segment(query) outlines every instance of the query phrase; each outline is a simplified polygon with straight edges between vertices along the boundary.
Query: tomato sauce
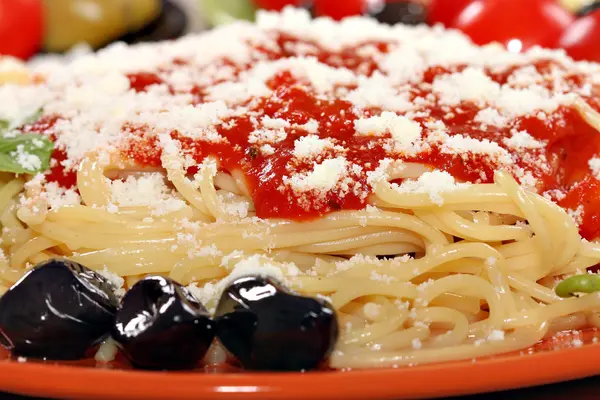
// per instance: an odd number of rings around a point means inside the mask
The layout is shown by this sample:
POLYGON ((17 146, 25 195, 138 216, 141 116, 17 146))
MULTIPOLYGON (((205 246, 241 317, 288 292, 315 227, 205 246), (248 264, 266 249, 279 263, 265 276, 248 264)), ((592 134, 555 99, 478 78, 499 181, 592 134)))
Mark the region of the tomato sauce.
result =
MULTIPOLYGON (((246 178, 259 217, 303 219, 313 218, 338 210, 352 210, 364 208, 371 188, 366 181, 366 172, 376 169, 383 159, 390 157, 406 161, 423 163, 448 172, 461 182, 493 183, 493 174, 499 167, 497 161, 480 154, 449 154, 442 151, 438 142, 417 155, 392 153, 384 147, 388 136, 357 136, 353 121, 358 118, 351 103, 341 99, 328 100, 315 95, 308 86, 297 80, 288 72, 281 72, 267 83, 273 95, 251 103, 250 111, 262 116, 285 119, 293 125, 286 129, 286 138, 272 145, 275 150, 273 154, 264 154, 257 145, 249 142, 250 133, 255 129, 249 116, 244 115, 231 118, 215 128, 224 140, 214 143, 187 137, 184 132, 171 131, 171 137, 180 142, 184 153, 199 163, 209 155, 219 159, 219 168, 226 171, 241 170, 246 178), (336 139, 338 144, 346 149, 344 156, 350 165, 359 166, 362 172, 353 176, 352 188, 344 193, 334 189, 326 193, 296 192, 284 182, 291 174, 311 171, 315 162, 296 159, 293 154, 295 140, 308 134, 305 130, 294 128, 293 124, 304 124, 314 119, 319 123, 318 137, 336 139)), ((574 108, 562 106, 546 118, 524 117, 511 122, 507 127, 484 126, 474 120, 481 107, 467 102, 451 107, 438 105, 429 108, 429 116, 413 119, 422 124, 442 120, 449 136, 458 135, 481 140, 486 139, 512 152, 502 140, 511 137, 513 129, 524 130, 536 139, 548 143, 544 148, 530 150, 532 154, 545 157, 545 163, 532 162, 526 154, 513 154, 517 167, 536 178, 538 193, 556 189, 564 195, 556 200, 563 208, 574 210, 583 205, 580 234, 589 239, 600 236, 600 182, 592 176, 587 160, 600 153, 600 133, 586 122, 574 108)), ((367 43, 335 53, 327 52, 308 42, 314 50, 312 55, 324 63, 370 75, 379 68, 371 57, 360 51, 361 46, 374 46, 381 52, 389 51, 387 43, 367 43)), ((156 139, 147 127, 126 126, 122 129, 133 138, 122 146, 122 156, 144 166, 160 167, 161 152, 156 139)), ((58 149, 53 156, 56 161, 47 178, 68 187, 74 184, 73 173, 67 172, 59 165, 65 154, 58 149)), ((150 72, 127 75, 132 88, 138 92, 163 81, 158 75, 150 72)), ((299 40, 282 35, 278 42, 279 50, 256 48, 263 58, 274 59, 289 56, 287 48, 299 40)), ((465 69, 464 64, 451 67, 432 67, 425 72, 423 82, 433 82, 438 75, 465 69)), ((498 83, 505 84, 514 68, 499 73, 488 71, 488 75, 498 83)), ((540 61, 531 65, 541 73, 560 66, 552 61, 540 61)), ((431 95, 427 85, 414 85, 411 101, 418 97, 431 95)), ((197 104, 204 101, 205 88, 195 85, 191 92, 197 104)), ((574 84, 581 84, 581 78, 574 73, 568 80, 574 84)), ((591 98, 588 103, 600 111, 600 100, 591 98)), ((376 116, 382 110, 372 109, 367 112, 376 116)), ((239 66, 236 74, 249 66, 239 66)), ((30 129, 41 130, 39 123, 30 129)), ((236 65, 223 60, 228 67, 236 65)), ((428 132, 425 128, 423 134, 426 139, 428 132)), ((188 173, 197 171, 193 167, 188 173)))
POLYGON ((145 91, 149 86, 163 83, 163 80, 157 75, 153 73, 145 72, 139 72, 141 73, 130 74, 126 75, 130 82, 130 88, 137 92, 141 92, 145 91))

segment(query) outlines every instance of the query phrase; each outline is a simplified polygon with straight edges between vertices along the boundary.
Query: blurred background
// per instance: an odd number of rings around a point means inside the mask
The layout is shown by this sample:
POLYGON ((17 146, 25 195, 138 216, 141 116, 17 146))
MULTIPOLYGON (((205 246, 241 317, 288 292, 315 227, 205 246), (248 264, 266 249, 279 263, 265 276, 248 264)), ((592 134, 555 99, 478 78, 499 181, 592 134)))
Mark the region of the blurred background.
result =
POLYGON ((511 51, 522 51, 535 45, 553 48, 563 48, 575 59, 600 61, 600 1, 586 0, 417 0, 407 1, 385 0, 0 0, 0 55, 9 55, 26 60, 36 56, 99 49, 115 41, 136 42, 174 39, 189 32, 197 32, 238 19, 253 20, 257 9, 279 10, 288 5, 306 8, 314 16, 328 16, 337 20, 352 15, 368 15, 385 23, 426 24, 440 24, 462 30, 480 45, 497 40, 511 51))

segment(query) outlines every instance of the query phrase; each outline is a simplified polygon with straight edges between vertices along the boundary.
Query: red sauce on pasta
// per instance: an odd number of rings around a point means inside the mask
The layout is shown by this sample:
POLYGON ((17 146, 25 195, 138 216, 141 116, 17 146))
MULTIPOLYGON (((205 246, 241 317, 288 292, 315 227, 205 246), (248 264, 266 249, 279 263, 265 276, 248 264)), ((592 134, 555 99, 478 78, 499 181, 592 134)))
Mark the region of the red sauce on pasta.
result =
MULTIPOLYGON (((338 189, 325 193, 297 192, 283 182, 294 172, 311 170, 315 162, 296 158, 293 154, 296 139, 308 134, 306 130, 293 127, 315 120, 319 127, 317 135, 321 138, 335 139, 336 144, 346 149, 343 155, 350 165, 358 166, 364 171, 373 171, 390 153, 384 146, 390 135, 357 136, 353 122, 356 118, 352 103, 341 99, 330 100, 319 97, 289 73, 282 72, 267 83, 273 94, 249 105, 248 114, 227 119, 215 129, 225 140, 215 143, 192 139, 174 131, 170 137, 179 141, 185 154, 200 162, 209 155, 219 159, 219 168, 226 171, 239 170, 243 172, 259 217, 303 219, 313 218, 337 210, 354 210, 364 208, 368 198, 363 194, 371 190, 364 173, 355 179, 353 188, 340 197, 338 189), (250 115, 253 111, 272 118, 282 118, 290 123, 284 139, 270 145, 274 151, 266 155, 257 144, 250 143, 249 136, 254 129, 250 115)), ((517 118, 506 127, 484 126, 474 120, 481 108, 474 103, 464 102, 456 106, 437 105, 429 109, 431 115, 412 118, 422 124, 441 120, 445 123, 447 136, 461 135, 467 138, 486 139, 513 153, 504 142, 514 129, 527 131, 533 138, 546 143, 544 147, 531 151, 545 156, 545 166, 527 161, 528 152, 514 153, 515 165, 535 178, 537 191, 561 190, 563 197, 555 200, 566 209, 575 210, 582 206, 580 230, 584 237, 593 238, 599 235, 600 203, 599 181, 592 176, 588 163, 589 158, 600 153, 600 133, 586 122, 574 108, 562 106, 545 118, 529 117, 517 118)), ((494 171, 499 168, 498 163, 484 154, 450 154, 443 152, 439 143, 415 155, 396 153, 393 158, 426 164, 449 173, 460 181, 483 183, 493 182, 494 171)), ((155 137, 144 127, 123 127, 135 135, 122 149, 123 156, 145 166, 160 167, 160 151, 155 137)), ((352 47, 335 54, 320 50, 315 56, 321 62, 370 75, 379 68, 370 56, 360 56, 352 47)), ((55 163, 47 178, 68 187, 75 183, 73 172, 65 173, 60 165, 65 154, 58 149, 54 154, 55 163)), ((128 75, 132 89, 139 92, 163 81, 157 74, 145 72, 128 75)), ((282 35, 279 40, 281 50, 256 49, 271 60, 286 57, 285 44, 296 39, 282 35)), ((431 82, 441 74, 462 70, 466 66, 457 66, 450 70, 440 67, 431 68, 424 73, 423 82, 431 82)), ((432 94, 430 88, 415 85, 409 101, 432 94)), ((509 69, 501 73, 487 73, 491 78, 502 85, 513 71, 509 69)), ((532 65, 541 73, 552 66, 553 61, 541 61, 532 65)), ((195 86, 192 93, 199 102, 203 101, 203 87, 195 86)), ((374 43, 380 51, 386 51, 387 43, 374 43)), ((600 105, 596 98, 588 102, 599 111, 600 105)), ((575 74, 568 79, 574 84, 579 84, 579 77, 575 74)), ((367 112, 376 116, 382 111, 375 107, 367 112)), ((179 60, 172 68, 186 63, 179 60)))

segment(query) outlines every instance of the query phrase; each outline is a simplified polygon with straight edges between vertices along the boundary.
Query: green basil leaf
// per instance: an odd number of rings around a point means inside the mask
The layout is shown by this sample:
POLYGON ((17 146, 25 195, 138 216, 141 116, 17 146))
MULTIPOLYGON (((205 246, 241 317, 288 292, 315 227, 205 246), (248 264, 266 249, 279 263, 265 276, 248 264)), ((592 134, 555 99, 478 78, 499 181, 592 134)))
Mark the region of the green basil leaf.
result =
POLYGON ((53 142, 43 135, 37 134, 19 134, 14 137, 0 137, 0 171, 33 174, 44 171, 48 169, 53 149, 53 142))
POLYGON ((41 108, 31 115, 20 120, 12 121, 12 122, 8 120, 0 119, 0 134, 4 134, 11 130, 15 129, 24 125, 35 123, 36 121, 40 119, 43 114, 43 109, 41 108))
POLYGON ((0 171, 16 173, 22 173, 33 174, 44 171, 48 169, 54 145, 52 141, 47 137, 41 134, 23 133, 14 130, 23 125, 34 123, 41 117, 43 110, 39 109, 32 115, 19 121, 10 121, 0 119, 0 171))

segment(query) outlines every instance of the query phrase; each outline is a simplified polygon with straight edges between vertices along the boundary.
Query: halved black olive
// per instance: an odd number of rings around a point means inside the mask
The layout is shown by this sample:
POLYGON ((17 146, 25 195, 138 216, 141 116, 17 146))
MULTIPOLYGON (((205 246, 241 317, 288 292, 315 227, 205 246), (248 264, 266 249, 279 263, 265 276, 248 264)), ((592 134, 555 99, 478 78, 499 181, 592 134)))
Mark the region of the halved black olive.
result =
POLYGON ((183 286, 167 278, 159 276, 151 276, 139 281, 126 293, 118 309, 112 335, 132 364, 138 368, 151 369, 191 369, 195 367, 211 345, 214 337, 213 325, 208 313, 201 303, 183 286))
POLYGON ((0 342, 15 354, 20 356, 49 359, 79 359, 84 357, 87 350, 98 343, 109 334, 113 323, 118 302, 114 294, 115 289, 111 283, 99 274, 77 263, 66 260, 56 259, 41 263, 28 272, 0 298, 0 342))
POLYGON ((296 371, 314 369, 331 353, 338 337, 338 326, 336 313, 330 304, 324 300, 294 295, 272 278, 251 276, 237 279, 226 288, 221 297, 216 310, 215 319, 218 338, 225 348, 247 369, 296 371))
POLYGON ((405 1, 385 0, 387 1, 367 2, 368 6, 367 10, 368 14, 376 19, 380 22, 393 25, 399 23, 410 25, 414 25, 421 24, 426 22, 426 9, 424 5, 415 1, 405 1))

